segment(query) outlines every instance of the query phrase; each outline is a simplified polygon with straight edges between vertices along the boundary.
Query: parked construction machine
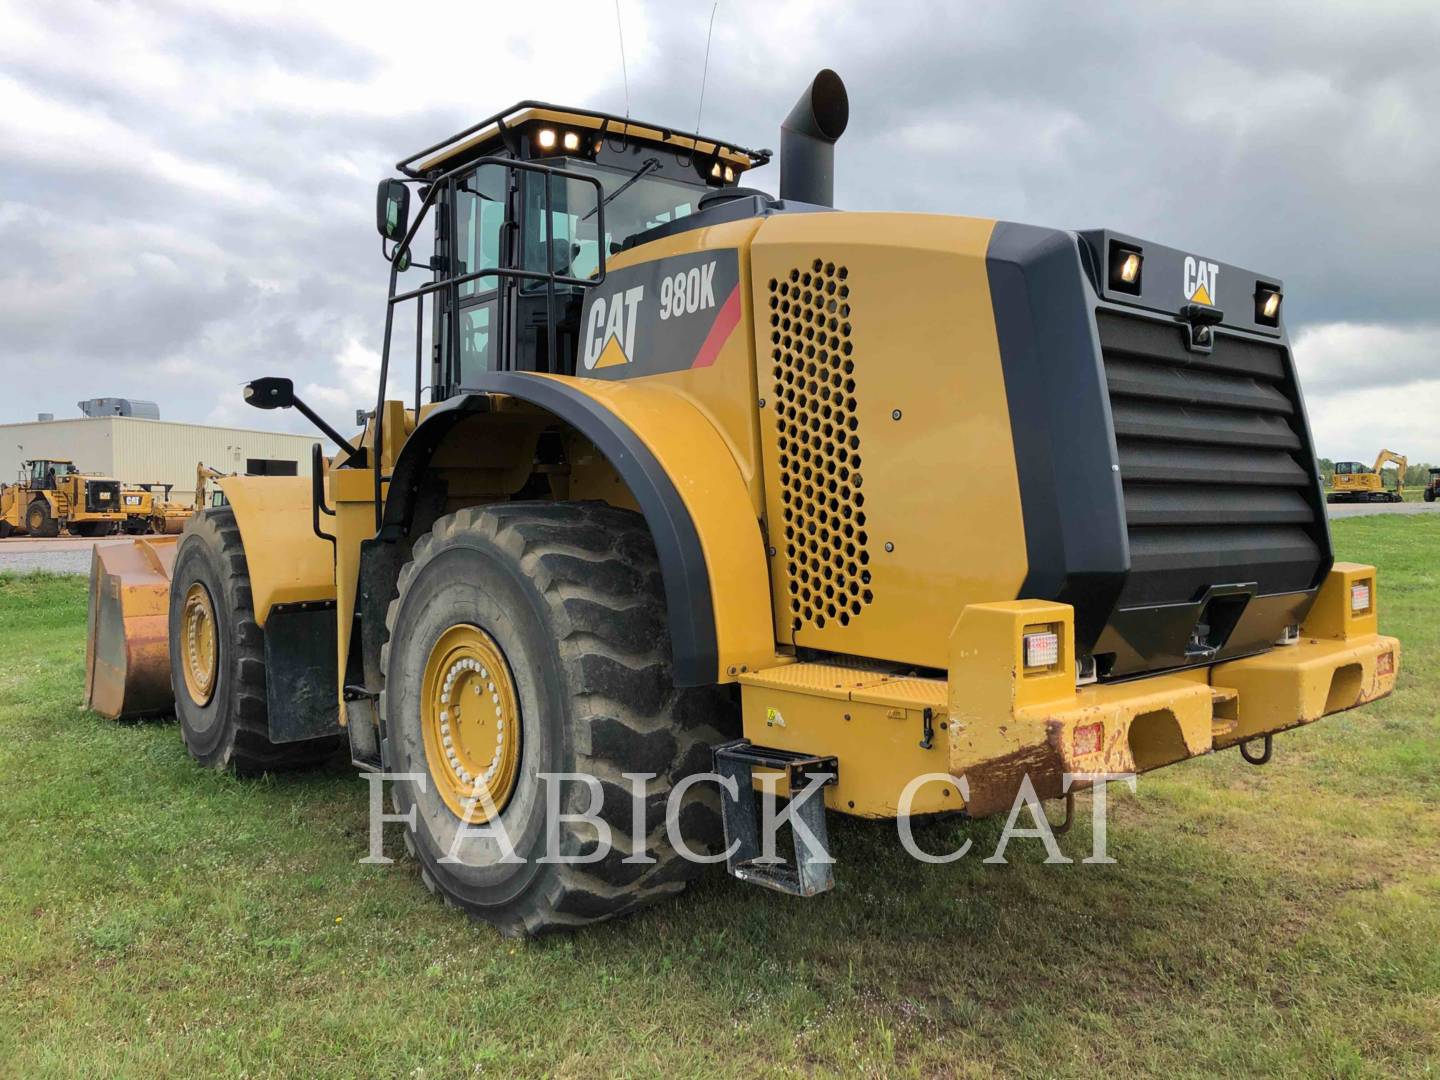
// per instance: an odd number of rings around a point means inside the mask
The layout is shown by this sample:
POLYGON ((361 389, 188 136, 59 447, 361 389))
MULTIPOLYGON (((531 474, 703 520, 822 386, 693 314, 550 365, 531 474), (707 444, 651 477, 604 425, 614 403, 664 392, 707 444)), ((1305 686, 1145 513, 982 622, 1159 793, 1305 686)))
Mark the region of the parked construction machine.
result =
POLYGON ((211 481, 231 475, 197 462, 194 497, 190 504, 170 499, 174 484, 159 483, 122 486, 121 499, 126 515, 123 531, 132 534, 179 534, 193 515, 210 505, 224 506, 223 493, 211 486, 211 481))
POLYGON ((309 478, 221 478, 228 505, 197 512, 182 535, 97 550, 91 599, 90 703, 111 716, 174 708, 188 752, 203 765, 251 773, 314 762, 342 747, 359 769, 386 772, 407 845, 428 888, 508 933, 533 933, 600 920, 676 892, 700 869, 685 853, 719 851, 737 877, 805 896, 830 887, 825 816, 995 815, 1026 794, 1062 799, 1101 774, 1138 773, 1231 747, 1262 763, 1274 734, 1391 693, 1400 643, 1378 632, 1375 568, 1334 562, 1320 481, 1283 318, 1281 279, 1110 229, 1071 231, 974 218, 833 210, 834 145, 849 119, 844 84, 822 71, 783 123, 778 198, 745 184, 772 153, 595 111, 525 101, 403 160, 378 190, 377 222, 391 277, 375 410, 354 440, 329 427, 280 376, 247 385, 251 406, 299 409, 339 447, 309 478), (754 814, 754 784, 772 784, 817 841, 769 858, 754 814), (413 370, 399 371, 400 312, 415 315, 413 370), (414 385, 410 407, 390 394, 392 379, 414 385))
POLYGON ((197 462, 196 479, 193 513, 199 513, 208 506, 226 506, 223 490, 218 487, 211 483, 234 474, 228 474, 206 465, 202 462, 197 462))
POLYGON ((1408 458, 1383 448, 1372 466, 1367 467, 1362 462, 1348 461, 1335 462, 1330 489, 1326 493, 1327 501, 1332 503, 1355 502, 1399 502, 1403 500, 1404 481, 1408 465, 1408 458), (1395 465, 1396 484, 1393 490, 1385 488, 1383 478, 1386 464, 1395 465))
POLYGON ((57 537, 63 529, 80 536, 100 536, 116 531, 127 519, 121 502, 119 481, 105 476, 81 473, 72 461, 57 459, 33 459, 24 461, 17 483, 0 486, 0 538, 19 532, 38 537, 57 537))
POLYGON ((123 485, 121 496, 126 515, 123 531, 133 534, 179 534, 194 512, 192 505, 170 499, 174 484, 164 483, 123 485))

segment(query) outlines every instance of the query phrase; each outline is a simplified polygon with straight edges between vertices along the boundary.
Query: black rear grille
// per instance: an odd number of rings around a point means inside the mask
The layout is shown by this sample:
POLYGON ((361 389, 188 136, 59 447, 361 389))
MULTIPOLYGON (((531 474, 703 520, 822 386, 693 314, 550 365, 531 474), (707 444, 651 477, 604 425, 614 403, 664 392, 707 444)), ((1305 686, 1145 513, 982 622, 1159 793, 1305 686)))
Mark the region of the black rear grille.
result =
POLYGON ((86 480, 85 485, 85 494, 86 510, 92 513, 112 512, 120 509, 120 484, 118 480, 106 481, 86 480), (108 498, 102 498, 102 493, 108 493, 108 498))
POLYGON ((1188 351, 1180 325, 1100 310, 1097 317, 1118 450, 1132 565, 1118 604, 1121 608, 1193 602, 1210 586, 1253 582, 1259 595, 1310 589, 1327 557, 1328 543, 1310 446, 1286 347, 1218 334, 1210 355, 1188 351))

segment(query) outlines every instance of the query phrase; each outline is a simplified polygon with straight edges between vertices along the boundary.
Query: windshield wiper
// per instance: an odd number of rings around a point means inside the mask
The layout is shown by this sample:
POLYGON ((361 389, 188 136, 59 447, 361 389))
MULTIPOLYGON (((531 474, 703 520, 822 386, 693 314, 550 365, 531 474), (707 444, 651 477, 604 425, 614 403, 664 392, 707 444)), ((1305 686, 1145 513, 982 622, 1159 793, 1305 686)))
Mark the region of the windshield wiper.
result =
POLYGON ((607 206, 620 195, 650 172, 659 168, 661 163, 658 158, 651 157, 645 160, 633 174, 613 192, 607 196, 592 210, 579 219, 585 221, 594 216, 602 207, 607 206))

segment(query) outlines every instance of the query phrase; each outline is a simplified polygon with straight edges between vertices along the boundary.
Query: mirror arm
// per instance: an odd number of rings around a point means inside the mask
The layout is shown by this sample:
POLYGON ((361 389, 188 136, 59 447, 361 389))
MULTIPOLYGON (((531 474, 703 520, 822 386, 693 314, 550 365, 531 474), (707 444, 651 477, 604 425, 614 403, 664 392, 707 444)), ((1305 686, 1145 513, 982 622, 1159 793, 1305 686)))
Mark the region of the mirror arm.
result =
POLYGON ((345 464, 360 457, 362 451, 342 435, 312 409, 296 396, 294 400, 294 406, 301 414, 339 446, 347 455, 345 464))

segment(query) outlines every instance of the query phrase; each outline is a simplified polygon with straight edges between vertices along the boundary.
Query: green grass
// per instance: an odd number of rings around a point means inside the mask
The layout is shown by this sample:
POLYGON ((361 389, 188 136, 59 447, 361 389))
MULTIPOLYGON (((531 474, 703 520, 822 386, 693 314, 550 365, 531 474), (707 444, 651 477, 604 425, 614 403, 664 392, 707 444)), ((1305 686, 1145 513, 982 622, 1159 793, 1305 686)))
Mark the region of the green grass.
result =
MULTIPOLYGON (((714 875, 678 901, 622 922, 535 943, 507 942, 430 899, 390 836, 394 867, 360 866, 366 843, 365 786, 346 770, 250 782, 197 770, 186 757, 173 723, 107 723, 82 709, 85 596, 81 578, 0 576, 0 1072, 12 1075, 635 1075, 792 1073, 910 1075, 1435 1075, 1440 1072, 1440 581, 1440 520, 1369 516, 1333 526, 1341 557, 1379 563, 1384 627, 1405 641, 1401 686, 1394 698, 1277 738, 1275 763, 1256 770, 1228 752, 1141 778, 1138 795, 1112 791, 1111 866, 1045 866, 1038 840, 1013 840, 1007 867, 982 864, 1000 831, 997 823, 928 825, 918 834, 933 851, 973 838, 978 853, 945 867, 910 862, 886 825, 836 822, 837 891, 809 902, 785 898, 714 875)), ((1078 859, 1090 850, 1089 799, 1061 848, 1078 859)))

